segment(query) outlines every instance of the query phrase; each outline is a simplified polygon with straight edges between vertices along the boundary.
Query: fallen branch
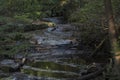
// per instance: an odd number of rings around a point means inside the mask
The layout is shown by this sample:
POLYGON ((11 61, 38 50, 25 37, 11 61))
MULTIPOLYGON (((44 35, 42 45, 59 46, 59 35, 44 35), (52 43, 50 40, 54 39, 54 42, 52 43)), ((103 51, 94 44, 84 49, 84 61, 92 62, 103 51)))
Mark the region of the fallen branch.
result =
MULTIPOLYGON (((95 78, 101 74, 106 68, 107 67, 102 67, 104 68, 101 68, 95 72, 87 74, 88 75, 81 76, 76 79, 75 80, 89 80, 95 78)), ((66 80, 73 80, 75 79, 70 78, 68 79, 66 80)))
POLYGON ((99 44, 93 52, 93 53, 90 54, 90 57, 92 57, 99 49, 103 44, 105 42, 106 38, 106 36, 99 44))
POLYGON ((97 71, 84 76, 77 79, 78 80, 88 80, 93 78, 97 78, 95 77, 99 75, 107 68, 105 67, 103 68, 102 68, 97 71))

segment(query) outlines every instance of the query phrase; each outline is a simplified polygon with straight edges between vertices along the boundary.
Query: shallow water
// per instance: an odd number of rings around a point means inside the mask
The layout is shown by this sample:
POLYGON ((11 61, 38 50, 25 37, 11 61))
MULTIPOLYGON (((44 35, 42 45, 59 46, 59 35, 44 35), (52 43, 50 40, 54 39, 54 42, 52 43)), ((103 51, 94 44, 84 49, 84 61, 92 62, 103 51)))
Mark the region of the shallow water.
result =
MULTIPOLYGON (((38 45, 30 43, 34 46, 28 50, 27 58, 28 60, 23 66, 18 73, 14 72, 15 73, 11 73, 11 71, 9 67, 2 67, 0 70, 2 69, 4 74, 7 74, 4 72, 10 73, 7 77, 0 76, 0 80, 71 80, 76 80, 77 78, 82 76, 81 72, 86 72, 88 66, 94 62, 96 61, 94 60, 89 60, 87 61, 83 59, 81 59, 82 56, 80 55, 88 55, 84 52, 91 53, 87 51, 84 50, 86 49, 81 50, 77 49, 78 45, 82 47, 78 41, 75 40, 80 37, 80 31, 76 27, 69 24, 58 24, 59 23, 58 21, 60 20, 54 21, 58 18, 50 19, 50 18, 46 20, 53 20, 52 22, 57 22, 56 28, 57 29, 53 30, 50 28, 40 31, 36 31, 28 33, 29 34, 33 35, 32 36, 31 42, 34 42, 35 39, 38 43, 38 45)), ((23 57, 23 53, 22 55, 18 54, 16 58, 17 59, 23 57)), ((101 62, 104 62, 99 59, 101 64, 101 62)))
POLYGON ((81 70, 85 68, 86 67, 88 66, 84 63, 86 63, 84 60, 80 59, 60 59, 55 61, 51 60, 51 61, 46 60, 48 61, 44 61, 40 60, 42 61, 30 62, 28 63, 24 66, 23 67, 21 70, 21 72, 31 75, 37 76, 40 77, 49 77, 62 79, 63 78, 76 78, 81 76, 80 71, 81 70))

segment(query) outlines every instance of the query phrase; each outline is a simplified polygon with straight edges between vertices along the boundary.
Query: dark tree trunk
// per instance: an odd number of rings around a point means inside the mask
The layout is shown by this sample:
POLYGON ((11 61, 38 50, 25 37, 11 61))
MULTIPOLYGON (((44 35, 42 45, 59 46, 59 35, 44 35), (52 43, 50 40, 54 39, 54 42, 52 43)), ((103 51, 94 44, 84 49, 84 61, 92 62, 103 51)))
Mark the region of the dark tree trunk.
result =
POLYGON ((113 12, 112 7, 111 0, 104 0, 105 2, 105 8, 108 22, 109 26, 109 36, 111 45, 111 49, 115 52, 117 49, 117 35, 114 21, 113 12))
POLYGON ((120 53, 117 49, 118 45, 117 47, 117 34, 114 21, 113 13, 111 0, 104 0, 105 2, 104 1, 105 5, 105 10, 107 17, 109 28, 109 39, 111 44, 111 48, 115 62, 114 60, 115 64, 115 66, 114 66, 117 72, 118 70, 119 72, 120 59, 120 55, 117 55, 120 53))

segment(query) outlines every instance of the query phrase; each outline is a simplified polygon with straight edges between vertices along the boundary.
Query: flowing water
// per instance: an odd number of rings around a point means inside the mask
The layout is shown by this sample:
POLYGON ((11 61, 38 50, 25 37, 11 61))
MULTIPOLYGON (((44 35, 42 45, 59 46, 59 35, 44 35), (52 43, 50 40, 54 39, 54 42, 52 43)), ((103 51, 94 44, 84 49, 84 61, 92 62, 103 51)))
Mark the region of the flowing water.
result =
MULTIPOLYGON (((80 77, 82 76, 82 72, 86 72, 86 71, 88 67, 91 63, 88 63, 86 60, 82 59, 81 60, 81 55, 84 54, 85 50, 82 50, 82 46, 81 45, 81 50, 77 49, 80 42, 76 39, 79 38, 80 40, 80 33, 77 27, 73 26, 69 24, 61 24, 61 22, 59 22, 58 18, 44 18, 44 20, 51 21, 55 23, 57 23, 55 27, 51 27, 40 31, 39 30, 35 32, 27 33, 33 35, 32 39, 30 41, 34 46, 35 47, 31 47, 28 51, 27 56, 28 61, 23 65, 19 72, 15 72, 10 74, 6 77, 1 78, 0 80, 71 80, 75 80, 80 77), (37 45, 33 43, 36 41, 37 41, 37 45)), ((11 68, 8 68, 8 67, 4 69, 3 68, 1 69, 5 72, 9 72, 11 68)), ((3 63, 10 61, 8 64, 10 65, 14 63, 16 62, 14 62, 9 60, 3 63)), ((17 58, 21 57, 19 56, 21 55, 17 55, 17 58)))

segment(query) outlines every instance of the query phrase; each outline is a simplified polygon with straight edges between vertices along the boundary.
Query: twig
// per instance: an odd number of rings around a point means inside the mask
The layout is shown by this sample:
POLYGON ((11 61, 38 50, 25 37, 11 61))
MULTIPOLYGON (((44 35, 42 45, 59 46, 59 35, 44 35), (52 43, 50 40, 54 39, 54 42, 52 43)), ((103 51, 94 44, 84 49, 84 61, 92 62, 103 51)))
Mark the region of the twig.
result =
POLYGON ((88 80, 94 78, 102 73, 106 68, 105 66, 104 68, 102 68, 97 71, 93 73, 91 73, 82 77, 81 77, 76 80, 88 80))
POLYGON ((90 54, 90 57, 92 57, 98 50, 103 44, 105 42, 106 38, 107 37, 105 37, 96 48, 93 52, 93 53, 90 54))

